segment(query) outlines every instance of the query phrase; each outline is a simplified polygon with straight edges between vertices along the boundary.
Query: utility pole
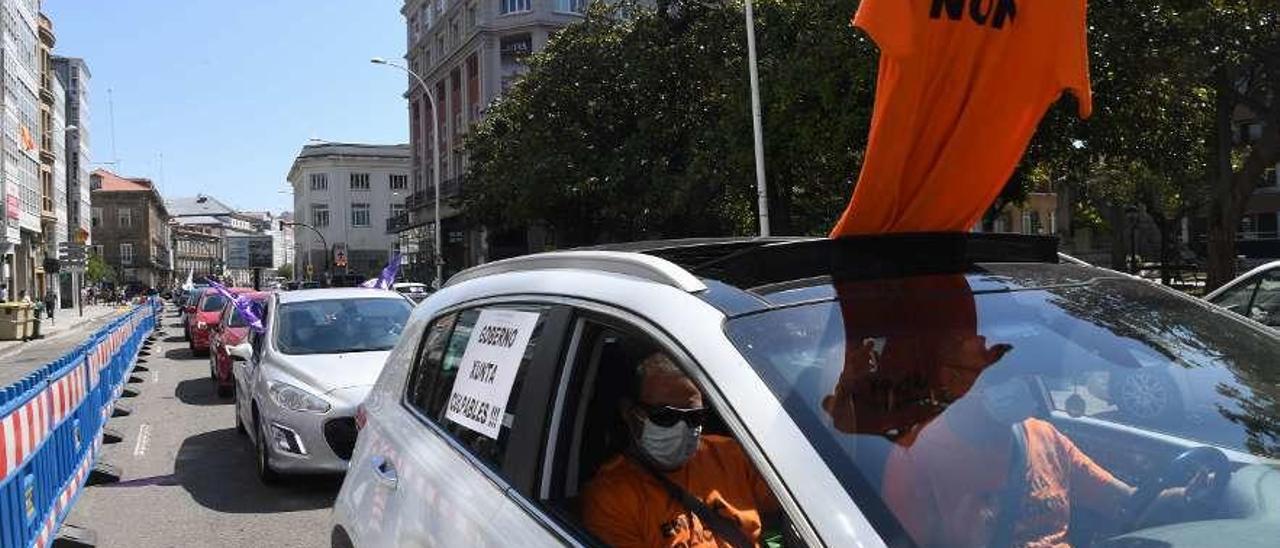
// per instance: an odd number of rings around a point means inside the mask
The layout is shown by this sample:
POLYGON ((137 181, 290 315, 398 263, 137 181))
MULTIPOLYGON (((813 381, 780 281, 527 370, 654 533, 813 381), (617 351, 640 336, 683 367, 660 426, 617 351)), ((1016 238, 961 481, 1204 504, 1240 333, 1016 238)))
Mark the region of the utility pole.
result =
POLYGON ((763 137, 761 107, 755 38, 753 5, 752 0, 746 0, 745 11, 747 34, 753 127, 754 147, 756 167, 759 219, 760 236, 767 237, 771 235, 763 143, 763 137))

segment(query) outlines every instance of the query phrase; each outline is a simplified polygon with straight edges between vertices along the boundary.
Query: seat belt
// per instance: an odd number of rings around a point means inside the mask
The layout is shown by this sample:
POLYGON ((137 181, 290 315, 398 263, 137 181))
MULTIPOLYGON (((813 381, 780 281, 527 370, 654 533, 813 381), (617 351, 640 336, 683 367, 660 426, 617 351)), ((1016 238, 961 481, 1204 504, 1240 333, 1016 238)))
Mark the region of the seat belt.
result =
POLYGON ((709 527, 717 538, 726 542, 735 548, 751 548, 755 545, 741 529, 728 518, 714 511, 701 501, 676 484, 645 461, 643 457, 634 456, 632 458, 636 461, 658 481, 671 496, 687 509, 693 512, 700 520, 704 524, 709 527))
POLYGON ((998 525, 992 540, 992 546, 999 548, 1010 546, 1013 540, 1013 533, 1017 523, 1021 516, 1022 501, 1026 494, 1027 476, 1029 472, 1027 468, 1028 456, 1028 446, 1025 422, 1020 422, 1011 426, 1013 436, 1008 477, 1008 481, 1002 502, 998 525))

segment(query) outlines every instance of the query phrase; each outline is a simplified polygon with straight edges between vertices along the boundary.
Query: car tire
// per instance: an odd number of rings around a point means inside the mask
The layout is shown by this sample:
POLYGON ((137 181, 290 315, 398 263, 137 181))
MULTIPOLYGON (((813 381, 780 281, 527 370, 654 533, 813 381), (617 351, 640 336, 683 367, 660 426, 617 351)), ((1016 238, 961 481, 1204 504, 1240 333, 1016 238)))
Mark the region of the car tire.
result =
POLYGON ((239 409, 238 393, 234 391, 232 392, 233 398, 233 403, 235 427, 236 434, 247 435, 247 431, 245 425, 242 420, 239 409))
POLYGON ((1139 423, 1157 423, 1183 419, 1183 402, 1177 386, 1168 373, 1157 367, 1145 367, 1139 369, 1127 371, 1114 376, 1115 384, 1112 388, 1113 401, 1125 416, 1139 423))
POLYGON ((258 476, 261 482, 265 485, 275 485, 279 483, 281 478, 278 472, 273 469, 270 462, 270 453, 267 446, 267 433, 260 420, 255 420, 256 435, 255 444, 255 464, 258 476))
POLYGON ((342 528, 339 527, 334 529, 331 535, 331 548, 354 548, 354 544, 346 533, 342 528))
MULTIPOLYGON (((232 387, 228 385, 216 384, 216 395, 220 398, 228 398, 232 396, 233 392, 232 387)), ((215 384, 217 381, 215 378, 215 384)))

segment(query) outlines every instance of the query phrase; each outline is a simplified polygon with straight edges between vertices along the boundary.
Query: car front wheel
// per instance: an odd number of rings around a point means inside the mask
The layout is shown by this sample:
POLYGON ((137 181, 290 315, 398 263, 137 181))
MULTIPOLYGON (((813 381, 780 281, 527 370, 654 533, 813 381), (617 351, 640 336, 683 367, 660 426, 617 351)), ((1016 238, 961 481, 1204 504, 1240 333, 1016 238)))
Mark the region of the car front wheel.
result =
POLYGON ((273 485, 278 484, 281 478, 279 474, 272 467, 270 461, 270 453, 267 444, 267 440, 268 436, 265 425, 259 420, 256 425, 256 438, 255 442, 256 458, 256 466, 258 475, 261 482, 266 485, 273 485))

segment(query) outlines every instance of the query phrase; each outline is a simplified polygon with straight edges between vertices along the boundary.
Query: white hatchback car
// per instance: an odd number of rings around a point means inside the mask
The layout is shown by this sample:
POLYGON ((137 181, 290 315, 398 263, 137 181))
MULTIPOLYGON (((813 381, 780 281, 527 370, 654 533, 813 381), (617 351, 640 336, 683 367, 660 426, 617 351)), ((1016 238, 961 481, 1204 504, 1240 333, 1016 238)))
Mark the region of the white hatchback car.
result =
POLYGON ((345 473, 356 437, 355 412, 380 373, 391 348, 398 342, 413 305, 399 293, 387 290, 354 288, 350 289, 319 289, 272 293, 264 308, 264 333, 252 332, 247 342, 229 349, 233 362, 236 428, 253 441, 257 471, 264 484, 276 481, 281 473, 345 473))
POLYGON ((361 428, 349 471, 333 507, 332 546, 512 546, 599 545, 607 532, 673 546, 682 534, 708 545, 720 537, 691 517, 697 506, 727 509, 716 486, 690 489, 692 499, 597 479, 634 455, 634 442, 620 411, 640 359, 663 352, 699 387, 705 408, 665 410, 669 413, 698 411, 701 434, 735 438, 753 471, 706 479, 724 487, 760 477, 766 487, 741 501, 780 509, 780 519, 740 533, 768 546, 987 545, 980 533, 965 541, 953 528, 996 527, 993 512, 1028 498, 1026 519, 1039 529, 1009 527, 1025 541, 1032 533, 1070 544, 1127 546, 1272 545, 1280 533, 1280 451, 1277 444, 1280 337, 1199 300, 1114 272, 1059 261, 1054 240, 993 235, 904 235, 845 240, 741 240, 634 244, 617 249, 561 252, 505 260, 464 271, 417 308, 356 420, 361 428), (1218 388, 1214 411, 1197 421, 1135 422, 1085 386, 1092 375, 1149 366, 1213 370, 1218 388), (614 495, 626 512, 606 531, 589 525, 583 509, 602 508, 601 493, 614 495), (982 442, 971 434, 1028 431, 1034 426, 1038 442, 982 442), (1087 497, 1114 488, 1111 477, 1136 488, 1127 498, 1087 497), (1183 485, 1181 507, 1155 504, 1166 487, 1183 485), (902 497, 907 483, 937 499, 902 497), (1071 458, 1045 458, 1050 449, 1071 458), (1023 462, 1035 475, 1017 472, 1023 462))

